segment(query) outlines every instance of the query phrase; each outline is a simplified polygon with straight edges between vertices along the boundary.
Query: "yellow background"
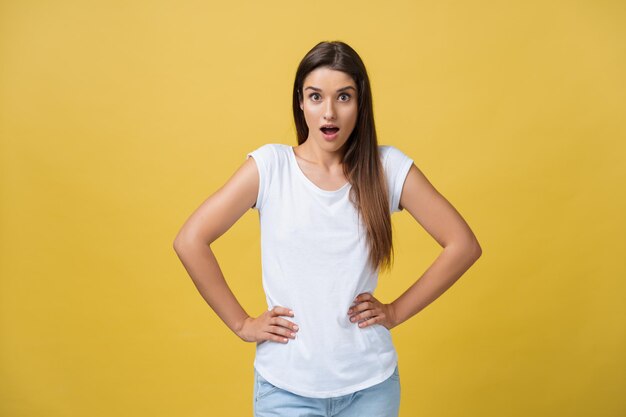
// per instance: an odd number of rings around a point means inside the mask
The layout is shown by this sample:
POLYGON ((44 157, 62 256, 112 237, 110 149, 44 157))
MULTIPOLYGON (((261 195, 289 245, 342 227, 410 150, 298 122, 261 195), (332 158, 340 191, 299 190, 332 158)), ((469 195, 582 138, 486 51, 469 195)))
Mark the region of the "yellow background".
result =
MULTIPOLYGON (((622 1, 415 2, 367 3, 360 1, 279 2, 92 1, 1 1, 0 14, 0 416, 252 416, 254 344, 241 341, 221 321, 198 294, 171 245, 185 219, 244 162, 246 153, 268 142, 295 144, 290 97, 296 66, 307 51, 321 40, 342 40, 354 47, 364 60, 371 78, 379 142, 401 148, 465 217, 483 247, 483 257, 442 297, 393 331, 402 383, 401 416, 626 416, 625 192, 626 10, 622 1)), ((258 215, 252 209, 212 246, 231 288, 249 314, 259 315, 266 307, 261 285, 258 215)), ((442 249, 406 212, 394 214, 396 261, 393 273, 381 276, 376 296, 389 303, 421 275, 442 249)))

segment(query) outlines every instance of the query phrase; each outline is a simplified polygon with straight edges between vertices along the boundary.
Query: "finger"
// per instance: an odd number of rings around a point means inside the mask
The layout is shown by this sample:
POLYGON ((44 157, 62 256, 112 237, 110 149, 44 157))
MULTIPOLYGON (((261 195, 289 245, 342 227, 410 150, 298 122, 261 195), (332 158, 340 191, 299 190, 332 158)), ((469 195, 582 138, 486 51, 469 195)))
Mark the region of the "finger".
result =
POLYGON ((294 330, 298 331, 299 327, 298 325, 288 320, 278 316, 276 316, 269 319, 268 323, 271 325, 281 326, 290 330, 294 330))
POLYGON ((353 306, 357 306, 365 301, 367 301, 371 299, 371 295, 368 293, 362 293, 357 296, 353 302, 353 306))
POLYGON ((282 326, 291 330, 297 331, 300 327, 298 325, 286 319, 282 318, 275 318, 273 324, 277 324, 282 326))
POLYGON ((365 311, 358 313, 351 317, 350 321, 355 323, 359 321, 365 319, 369 319, 367 318, 372 317, 373 313, 372 310, 365 310, 365 311))
POLYGON ((373 294, 365 292, 358 295, 355 300, 360 302, 371 299, 373 294))
POLYGON ((284 344, 288 343, 289 339, 282 336, 277 335, 270 332, 266 332, 268 336, 267 335, 266 340, 268 340, 284 344))
POLYGON ((294 314, 292 310, 288 308, 280 306, 275 306, 272 310, 273 313, 277 316, 294 316, 294 314))
POLYGON ((355 315, 363 311, 365 311, 370 308, 369 307, 369 302, 362 302, 356 305, 352 306, 351 306, 347 313, 350 315, 355 315))
POLYGON ((375 316, 359 323, 358 324, 359 327, 361 328, 369 326, 378 322, 378 316, 375 316))
POLYGON ((295 332, 287 328, 279 326, 269 326, 270 330, 269 331, 280 336, 285 336, 291 338, 295 338, 295 332))
POLYGON ((289 329, 289 331, 297 331, 300 329, 297 324, 294 323, 280 317, 273 317, 269 320, 269 324, 277 326, 281 326, 284 328, 289 329))

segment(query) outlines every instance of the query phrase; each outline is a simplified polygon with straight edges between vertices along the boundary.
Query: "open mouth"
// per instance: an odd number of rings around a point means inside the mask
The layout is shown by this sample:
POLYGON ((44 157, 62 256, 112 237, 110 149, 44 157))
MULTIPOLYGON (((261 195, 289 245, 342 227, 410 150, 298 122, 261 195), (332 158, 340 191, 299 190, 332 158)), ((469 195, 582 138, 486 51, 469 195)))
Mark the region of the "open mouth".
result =
POLYGON ((335 127, 332 128, 328 127, 325 127, 321 128, 321 130, 324 134, 328 135, 332 135, 338 132, 339 130, 339 128, 335 127))

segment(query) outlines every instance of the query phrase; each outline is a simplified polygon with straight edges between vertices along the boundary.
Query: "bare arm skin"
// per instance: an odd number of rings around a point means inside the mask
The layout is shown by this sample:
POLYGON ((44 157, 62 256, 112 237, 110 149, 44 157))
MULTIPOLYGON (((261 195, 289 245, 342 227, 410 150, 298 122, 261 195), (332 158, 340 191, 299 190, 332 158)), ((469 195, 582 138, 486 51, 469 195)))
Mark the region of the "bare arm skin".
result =
POLYGON ((278 316, 293 316, 288 308, 277 306, 255 319, 248 315, 238 301, 227 284, 210 245, 223 234, 249 209, 255 204, 259 185, 259 174, 253 157, 247 159, 225 184, 199 206, 187 220, 178 233, 173 244, 174 249, 201 295, 209 305, 229 328, 244 341, 253 342, 262 342, 268 339, 286 344, 288 338, 293 338, 292 331, 297 331, 292 322, 278 316))
POLYGON ((444 249, 422 276, 398 298, 390 304, 384 304, 368 293, 359 294, 357 302, 347 314, 355 316, 355 321, 364 320, 360 327, 379 323, 390 329, 409 319, 435 300, 458 280, 481 255, 482 250, 475 236, 466 222, 453 206, 438 192, 418 168, 413 163, 404 184, 399 205, 407 210, 412 216, 444 249))

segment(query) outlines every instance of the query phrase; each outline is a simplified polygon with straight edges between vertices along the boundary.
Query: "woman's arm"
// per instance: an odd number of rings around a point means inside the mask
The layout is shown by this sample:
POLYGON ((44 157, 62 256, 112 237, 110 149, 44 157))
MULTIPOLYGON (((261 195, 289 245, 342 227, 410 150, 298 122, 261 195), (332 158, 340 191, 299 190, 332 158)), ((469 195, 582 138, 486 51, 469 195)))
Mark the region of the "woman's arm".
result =
POLYGON ((212 250, 209 245, 222 235, 249 209, 254 205, 258 194, 260 177, 254 158, 248 158, 226 183, 196 209, 178 232, 173 245, 176 252, 201 295, 226 325, 241 339, 248 342, 264 342, 269 340, 280 343, 285 343, 294 338, 299 329, 294 323, 280 316, 294 317, 294 313, 288 307, 276 306, 271 310, 266 310, 257 318, 250 317, 239 303, 226 282, 212 250))
POLYGON ((388 304, 383 303, 370 293, 360 293, 348 311, 351 321, 362 327, 379 324, 391 329, 407 320, 429 305, 457 281, 463 274, 482 255, 482 250, 475 236, 460 214, 433 186, 416 166, 412 164, 404 183, 400 199, 400 207, 406 209, 413 217, 444 249, 432 264, 413 285, 394 301, 388 304))
POLYGON ((248 158, 226 183, 198 207, 185 222, 175 238, 173 247, 196 287, 204 299, 230 329, 237 335, 243 324, 244 320, 249 317, 236 298, 227 284, 212 250, 210 244, 223 234, 249 209, 255 204, 259 183, 259 175, 253 158, 248 158))
POLYGON ((400 206, 408 211, 413 217, 444 249, 432 264, 415 283, 399 297, 389 305, 391 326, 394 327, 412 317, 436 299, 457 281, 463 274, 482 255, 482 250, 474 234, 466 222, 453 206, 437 191, 420 170, 413 163, 404 183, 400 201, 400 206))

